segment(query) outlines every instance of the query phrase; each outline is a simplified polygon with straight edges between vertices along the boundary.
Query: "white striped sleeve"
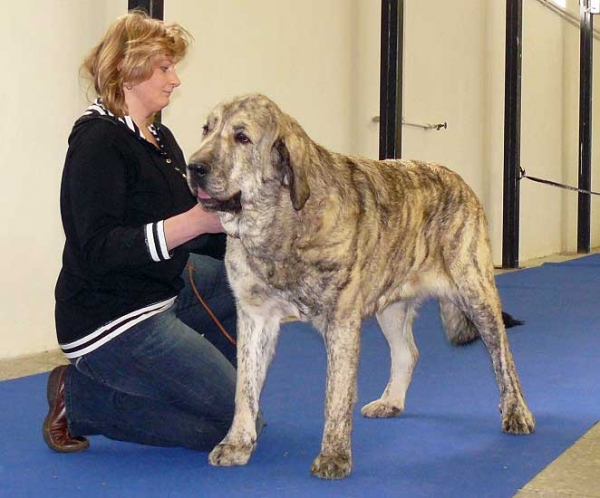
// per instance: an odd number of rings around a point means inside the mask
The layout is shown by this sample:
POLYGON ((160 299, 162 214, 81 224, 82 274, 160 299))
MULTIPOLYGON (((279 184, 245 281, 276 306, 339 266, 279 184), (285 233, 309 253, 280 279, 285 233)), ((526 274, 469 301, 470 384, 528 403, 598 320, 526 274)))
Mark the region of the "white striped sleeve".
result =
POLYGON ((159 245, 161 257, 165 260, 170 259, 171 255, 169 253, 167 245, 166 237, 164 231, 164 221, 162 220, 157 223, 157 230, 156 230, 158 238, 159 245))
POLYGON ((158 221, 160 222, 146 224, 144 228, 146 245, 149 253, 153 261, 158 262, 171 259, 171 255, 168 250, 164 230, 164 221, 158 221))

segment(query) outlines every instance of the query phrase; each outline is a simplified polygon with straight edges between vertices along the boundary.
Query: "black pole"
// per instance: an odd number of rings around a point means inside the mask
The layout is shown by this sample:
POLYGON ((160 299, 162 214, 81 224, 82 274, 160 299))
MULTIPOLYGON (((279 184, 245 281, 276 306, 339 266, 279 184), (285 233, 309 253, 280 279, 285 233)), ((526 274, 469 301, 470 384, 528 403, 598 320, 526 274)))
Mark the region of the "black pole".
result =
POLYGON ((164 0, 128 0, 128 10, 144 10, 151 17, 155 19, 164 20, 164 0))
POLYGON ((503 220, 502 268, 517 268, 519 259, 519 216, 520 194, 519 176, 520 166, 521 93, 522 31, 522 0, 507 0, 506 29, 505 91, 504 155, 503 220))
MULTIPOLYGON (((579 174, 578 187, 585 190, 591 190, 592 128, 592 94, 593 72, 593 18, 590 8, 590 0, 582 0, 580 7, 581 12, 580 35, 580 95, 579 118, 579 174)), ((590 233, 591 215, 591 194, 578 193, 577 253, 590 253, 591 237, 590 233)))
POLYGON ((379 159, 400 158, 402 154, 401 132, 402 114, 402 83, 403 49, 402 45, 404 17, 404 0, 382 0, 381 23, 381 62, 380 85, 380 130, 379 159))

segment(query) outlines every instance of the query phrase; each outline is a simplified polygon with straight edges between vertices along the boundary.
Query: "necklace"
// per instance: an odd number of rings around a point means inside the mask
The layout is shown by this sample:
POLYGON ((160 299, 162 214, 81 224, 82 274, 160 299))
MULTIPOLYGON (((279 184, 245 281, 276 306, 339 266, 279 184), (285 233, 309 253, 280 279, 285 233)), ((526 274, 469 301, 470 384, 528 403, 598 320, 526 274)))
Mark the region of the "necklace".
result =
POLYGON ((158 146, 158 150, 162 156, 166 157, 166 163, 173 166, 174 169, 185 179, 187 179, 186 171, 181 169, 168 155, 161 140, 156 127, 154 124, 151 124, 147 127, 150 132, 154 138, 158 146))

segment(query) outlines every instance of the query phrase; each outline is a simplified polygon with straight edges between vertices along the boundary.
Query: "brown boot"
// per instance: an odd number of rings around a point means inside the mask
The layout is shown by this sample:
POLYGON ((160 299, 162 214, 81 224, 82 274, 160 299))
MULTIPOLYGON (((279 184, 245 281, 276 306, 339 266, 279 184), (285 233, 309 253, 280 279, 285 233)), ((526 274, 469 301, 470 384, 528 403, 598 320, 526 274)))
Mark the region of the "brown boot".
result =
POLYGON ((66 412, 64 385, 67 369, 67 365, 55 367, 50 374, 47 387, 47 398, 49 406, 49 410, 43 424, 43 436, 44 440, 49 447, 56 452, 65 453, 78 452, 86 450, 89 446, 89 441, 84 437, 73 437, 68 430, 66 412))

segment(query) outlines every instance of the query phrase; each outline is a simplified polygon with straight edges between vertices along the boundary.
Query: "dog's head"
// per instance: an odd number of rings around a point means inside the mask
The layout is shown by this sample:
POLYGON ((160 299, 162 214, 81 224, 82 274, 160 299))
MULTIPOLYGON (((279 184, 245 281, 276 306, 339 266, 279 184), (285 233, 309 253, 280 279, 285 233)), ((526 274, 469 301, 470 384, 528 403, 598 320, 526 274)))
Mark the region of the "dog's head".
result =
POLYGON ((301 210, 310 196, 310 190, 303 167, 304 153, 308 138, 299 125, 290 117, 282 112, 274 102, 258 93, 233 99, 216 107, 209 115, 203 129, 203 137, 199 148, 190 158, 188 166, 188 185, 205 209, 234 214, 253 207, 259 202, 264 204, 265 196, 272 196, 284 189, 289 191, 289 198, 296 212, 301 210))

